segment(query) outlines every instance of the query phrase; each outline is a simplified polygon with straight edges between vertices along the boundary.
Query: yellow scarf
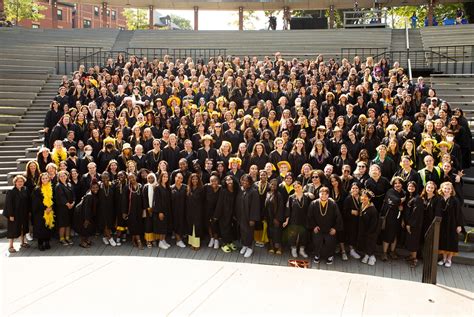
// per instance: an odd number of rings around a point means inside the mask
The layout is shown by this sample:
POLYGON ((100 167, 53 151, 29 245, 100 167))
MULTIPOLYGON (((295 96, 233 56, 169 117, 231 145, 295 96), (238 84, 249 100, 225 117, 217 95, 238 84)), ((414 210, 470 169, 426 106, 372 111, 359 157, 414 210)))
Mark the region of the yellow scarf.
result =
POLYGON ((294 189, 293 184, 292 184, 288 186, 284 181, 284 186, 287 192, 288 193, 289 193, 294 189))
MULTIPOLYGON (((45 185, 41 185, 41 192, 43 196, 43 205, 48 208, 52 208, 53 204, 53 199, 52 201, 53 195, 52 185, 49 181, 49 183, 45 185)), ((54 227, 54 214, 53 210, 50 211, 52 212, 48 213, 45 212, 43 217, 45 221, 45 226, 49 229, 55 228, 54 227)))
POLYGON ((63 147, 59 150, 58 151, 55 147, 52 152, 52 158, 57 167, 59 167, 59 163, 62 161, 65 161, 67 158, 67 154, 63 147))

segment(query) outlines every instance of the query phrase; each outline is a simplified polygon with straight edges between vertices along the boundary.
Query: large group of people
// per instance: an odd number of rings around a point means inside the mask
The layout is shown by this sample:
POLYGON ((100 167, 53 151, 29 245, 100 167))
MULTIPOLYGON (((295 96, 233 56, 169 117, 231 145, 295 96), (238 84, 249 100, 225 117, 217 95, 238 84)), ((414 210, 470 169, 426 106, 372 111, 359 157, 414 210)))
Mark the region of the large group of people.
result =
POLYGON ((39 251, 48 250, 53 236, 65 247, 73 244, 73 236, 79 235, 79 247, 90 248, 93 236, 100 235, 104 244, 116 247, 129 240, 138 248, 190 247, 197 252, 203 244, 226 253, 236 251, 249 258, 257 247, 266 247, 270 253, 281 254, 287 250, 292 257, 313 258, 313 262, 332 264, 337 253, 344 262, 352 258, 374 266, 377 245, 381 244, 380 260, 398 259, 397 248, 409 250, 407 261, 413 267, 417 265, 425 234, 436 216, 442 217, 439 245, 440 264, 449 267, 458 250, 458 234, 463 230, 462 201, 462 171, 470 166, 471 131, 461 109, 452 109, 421 77, 412 82, 397 62, 373 58, 336 61, 319 56, 313 60, 284 59, 279 52, 273 57, 258 58, 216 57, 208 61, 187 59, 174 61, 168 56, 154 60, 132 56, 106 60, 106 64, 87 69, 83 65, 70 77, 64 77, 44 121, 44 146, 40 148, 36 159, 27 163, 25 173, 15 177, 13 190, 8 191, 4 213, 7 217, 11 252, 16 252, 12 241, 20 237, 21 248, 28 248, 32 239, 37 239, 39 251))

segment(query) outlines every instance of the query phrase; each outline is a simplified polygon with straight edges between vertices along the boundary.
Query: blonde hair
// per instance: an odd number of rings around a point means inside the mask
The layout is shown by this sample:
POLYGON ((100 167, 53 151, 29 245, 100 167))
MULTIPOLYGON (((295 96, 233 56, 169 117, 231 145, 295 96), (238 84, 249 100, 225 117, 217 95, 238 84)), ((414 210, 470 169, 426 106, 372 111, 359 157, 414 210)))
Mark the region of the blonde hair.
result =
POLYGON ((439 195, 443 196, 443 188, 447 186, 449 186, 451 189, 451 197, 454 197, 456 194, 454 187, 452 183, 448 181, 441 183, 439 190, 438 191, 439 195))

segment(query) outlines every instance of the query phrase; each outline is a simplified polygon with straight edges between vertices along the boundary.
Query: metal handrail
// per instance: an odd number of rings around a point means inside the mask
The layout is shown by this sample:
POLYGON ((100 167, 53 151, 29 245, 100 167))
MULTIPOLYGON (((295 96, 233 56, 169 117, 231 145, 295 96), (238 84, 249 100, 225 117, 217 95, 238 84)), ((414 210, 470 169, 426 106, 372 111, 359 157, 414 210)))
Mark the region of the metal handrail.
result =
POLYGON ((423 268, 422 281, 423 283, 436 284, 437 280, 437 267, 439 242, 440 232, 440 225, 442 218, 437 216, 433 220, 426 232, 424 236, 423 257, 423 268))

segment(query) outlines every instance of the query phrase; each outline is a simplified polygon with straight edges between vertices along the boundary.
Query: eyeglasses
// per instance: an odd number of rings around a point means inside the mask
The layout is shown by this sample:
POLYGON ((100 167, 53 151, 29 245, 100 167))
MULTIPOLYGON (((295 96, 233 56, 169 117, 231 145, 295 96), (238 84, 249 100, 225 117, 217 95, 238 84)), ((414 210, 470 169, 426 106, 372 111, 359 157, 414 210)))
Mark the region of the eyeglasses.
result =
POLYGON ((342 171, 345 173, 349 173, 351 171, 347 170, 342 171))
POLYGON ((215 128, 221 128, 221 126, 220 125, 216 125, 215 128))
POLYGON ((312 176, 312 179, 319 179, 319 176, 312 176))
POLYGON ((364 165, 358 165, 359 168, 366 168, 366 166, 364 165))

